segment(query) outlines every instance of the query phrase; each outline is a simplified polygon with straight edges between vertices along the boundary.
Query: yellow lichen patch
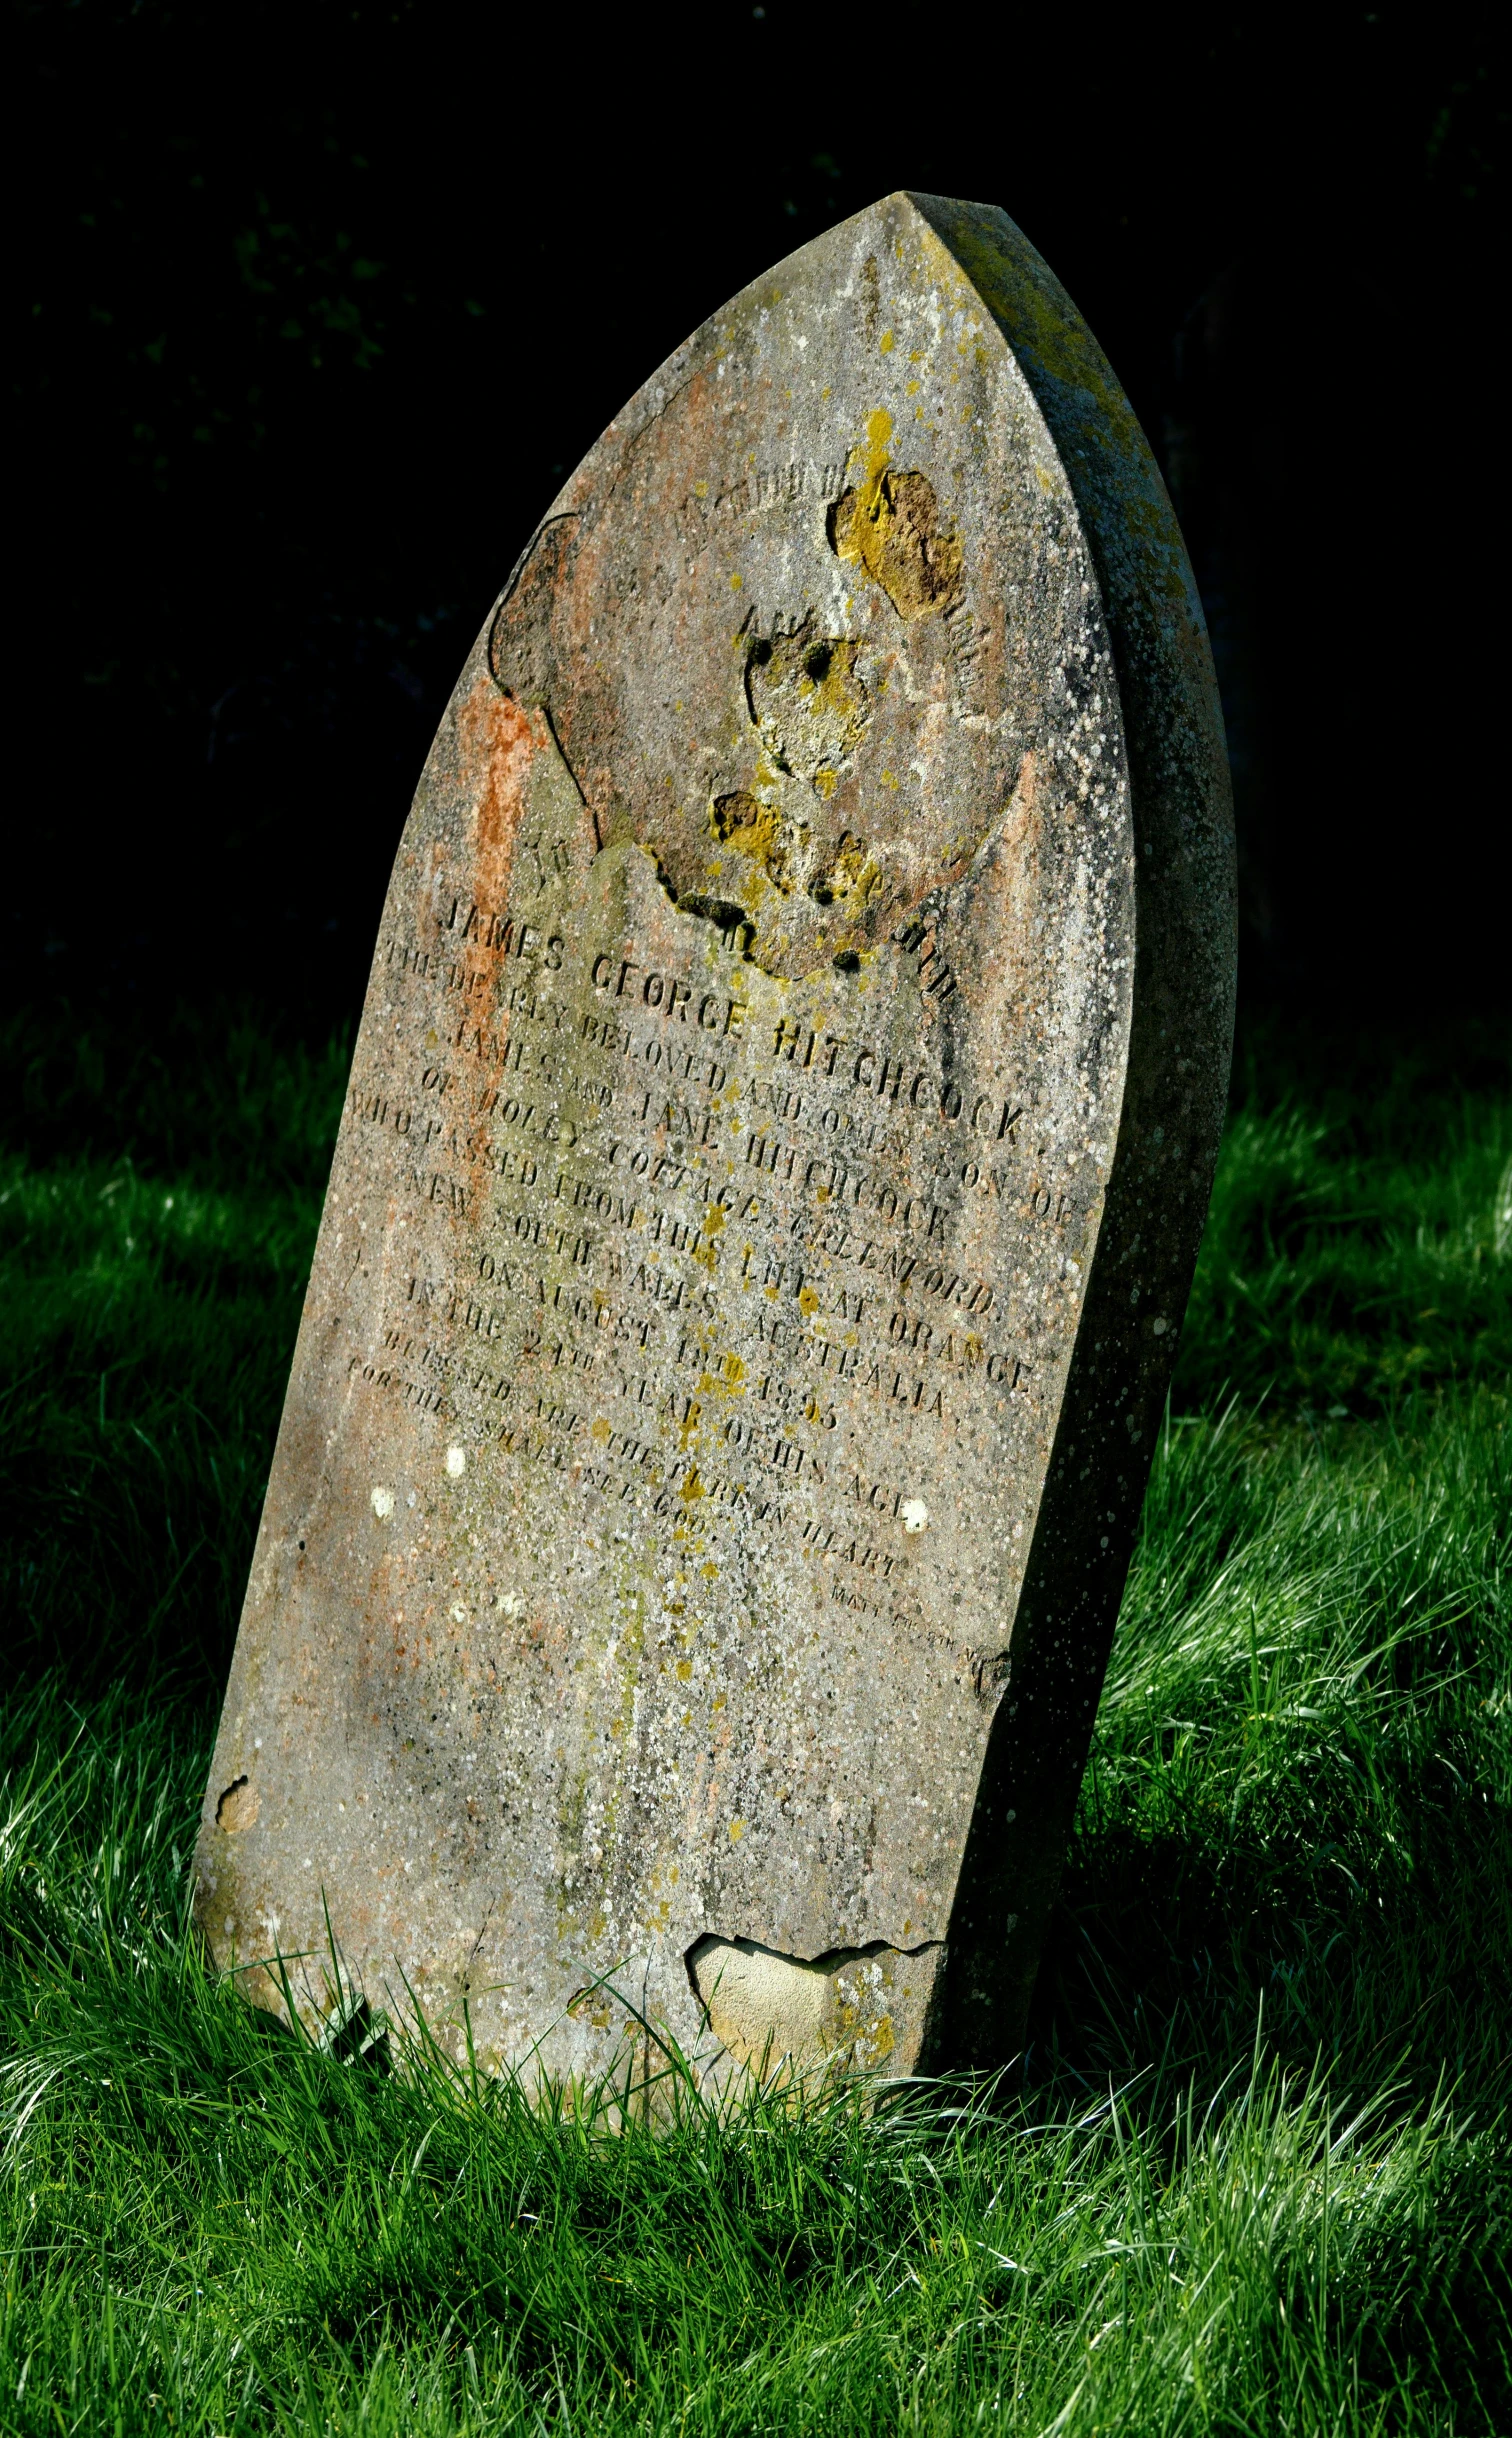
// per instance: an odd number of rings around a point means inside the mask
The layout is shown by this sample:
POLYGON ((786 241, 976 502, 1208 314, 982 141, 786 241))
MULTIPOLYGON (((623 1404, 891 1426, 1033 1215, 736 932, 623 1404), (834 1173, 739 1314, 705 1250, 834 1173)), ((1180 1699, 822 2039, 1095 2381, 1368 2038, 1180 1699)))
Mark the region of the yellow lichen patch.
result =
POLYGON ((787 871, 787 847, 780 814, 775 806, 763 803, 750 790, 739 790, 716 798, 710 808, 709 827, 715 839, 755 861, 784 894, 793 885, 787 871))
POLYGON ((868 418, 867 474, 860 486, 846 489, 830 514, 830 541, 841 562, 859 562, 905 619, 915 619, 948 609, 959 595, 963 552, 958 538, 942 527, 934 486, 921 471, 896 472, 889 463, 892 417, 880 411, 868 418))
POLYGON ((600 1994, 578 1993, 568 2004, 567 2013, 574 2022, 586 2022, 602 2032, 610 2029, 611 2017, 609 2000, 600 1994))
POLYGON ((848 832, 844 832, 825 870, 818 873, 810 884, 810 894, 821 907, 838 906, 846 914, 856 918, 864 913, 883 887, 883 872, 869 854, 866 842, 848 832))
POLYGON ((819 1308, 819 1296, 811 1286, 805 1285, 799 1292, 798 1300, 800 1308, 807 1317, 819 1308))

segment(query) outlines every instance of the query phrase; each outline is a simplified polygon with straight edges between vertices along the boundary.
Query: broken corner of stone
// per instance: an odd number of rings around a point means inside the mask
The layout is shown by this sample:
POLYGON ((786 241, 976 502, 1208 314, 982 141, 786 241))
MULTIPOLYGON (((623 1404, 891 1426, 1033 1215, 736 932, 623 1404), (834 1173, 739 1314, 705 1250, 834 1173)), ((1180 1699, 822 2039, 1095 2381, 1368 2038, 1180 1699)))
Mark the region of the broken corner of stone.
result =
POLYGON ((1051 271, 998 209, 898 193, 816 239, 715 313, 632 398, 545 513, 469 655, 420 780, 386 901, 197 1847, 198 1914, 214 1955, 256 1999, 340 2046, 353 2004, 492 2066, 587 2092, 629 2067, 721 2090, 775 2077, 1002 2069, 1019 2052, 1209 1194, 1229 1062, 1236 939, 1231 811, 1212 663, 1191 570, 1152 454, 1102 353, 1051 271))

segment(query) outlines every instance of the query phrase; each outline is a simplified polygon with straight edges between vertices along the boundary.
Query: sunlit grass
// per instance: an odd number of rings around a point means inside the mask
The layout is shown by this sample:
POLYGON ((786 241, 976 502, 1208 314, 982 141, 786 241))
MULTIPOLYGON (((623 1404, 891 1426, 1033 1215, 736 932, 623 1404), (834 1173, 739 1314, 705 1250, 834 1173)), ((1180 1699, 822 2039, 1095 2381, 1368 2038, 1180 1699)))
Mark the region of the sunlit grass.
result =
POLYGON ((0 1417, 0 1564, 11 1666, 0 1755, 0 2429, 29 2433, 606 2431, 1505 2432, 1512 2422, 1512 1579, 1507 1419, 1512 1317, 1507 1070, 1484 1038, 1341 1081, 1314 1046, 1262 1040, 1250 1053, 1097 1731, 1024 2075, 991 2094, 927 2087, 870 2112, 842 2095, 712 2113, 669 2074, 670 2126, 611 2133, 616 2095, 557 2114, 420 2050, 388 2077, 297 2042, 207 1975, 187 1927, 186 1863, 320 1197, 343 1060, 278 1048, 253 1027, 183 1022, 162 1049, 36 1025, 16 1036, 0 1205, 7 1381, 0 1417))

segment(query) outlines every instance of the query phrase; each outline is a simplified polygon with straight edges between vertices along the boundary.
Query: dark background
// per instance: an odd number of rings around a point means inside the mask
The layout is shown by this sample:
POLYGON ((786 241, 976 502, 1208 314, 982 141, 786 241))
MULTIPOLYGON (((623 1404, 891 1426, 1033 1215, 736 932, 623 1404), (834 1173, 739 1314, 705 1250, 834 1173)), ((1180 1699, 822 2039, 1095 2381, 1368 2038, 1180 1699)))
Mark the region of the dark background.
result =
POLYGON ((1399 1024, 1508 1003, 1501 504, 1507 103, 1495 13, 1466 10, 1132 12, 1116 23, 1075 10, 707 8, 696 17, 424 7, 182 8, 147 3, 18 9, 23 64, 10 119, 19 346, 10 492, 23 537, 12 594, 13 879, 4 958, 11 996, 147 1015, 164 998, 251 1000, 273 1023, 323 1029, 358 1005, 390 861, 424 751, 472 634, 559 479, 665 353, 730 293, 838 217, 903 184, 1001 202, 1057 269, 1109 351, 1168 472, 1208 606, 1224 693, 1241 826, 1245 994, 1251 1006, 1399 1024))

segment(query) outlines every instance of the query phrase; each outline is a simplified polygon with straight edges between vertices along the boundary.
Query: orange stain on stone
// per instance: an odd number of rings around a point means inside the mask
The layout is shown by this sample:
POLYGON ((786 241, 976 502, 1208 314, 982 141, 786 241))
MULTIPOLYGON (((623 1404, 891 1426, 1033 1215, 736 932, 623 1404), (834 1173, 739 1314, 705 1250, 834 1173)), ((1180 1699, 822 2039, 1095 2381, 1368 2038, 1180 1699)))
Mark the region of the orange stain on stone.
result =
POLYGON ((501 913, 507 901, 515 836, 525 799, 525 782, 535 745, 529 713, 482 674, 459 707, 458 732, 464 785, 473 794, 475 813, 473 868, 467 879, 479 905, 501 913))
MULTIPOLYGON (((459 892, 487 915, 502 918, 508 906, 514 846, 525 803, 529 767, 538 742, 531 713, 482 673, 457 710, 461 785, 474 804, 471 866, 456 879, 459 892)), ((502 1042, 510 1032, 509 983, 519 978, 520 968, 503 955, 495 960, 492 991, 465 1000, 468 1021, 502 1042)), ((468 1210, 475 1213, 486 1198, 490 1176, 485 1128, 474 1125, 463 1181, 468 1210)), ((490 1064, 468 1061, 478 1067, 474 1089, 483 1093, 494 1076, 490 1064)), ((465 1213, 453 1213, 455 1227, 463 1228, 465 1213)))

